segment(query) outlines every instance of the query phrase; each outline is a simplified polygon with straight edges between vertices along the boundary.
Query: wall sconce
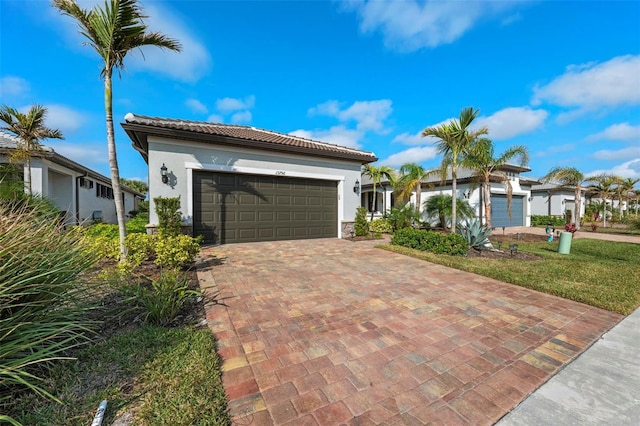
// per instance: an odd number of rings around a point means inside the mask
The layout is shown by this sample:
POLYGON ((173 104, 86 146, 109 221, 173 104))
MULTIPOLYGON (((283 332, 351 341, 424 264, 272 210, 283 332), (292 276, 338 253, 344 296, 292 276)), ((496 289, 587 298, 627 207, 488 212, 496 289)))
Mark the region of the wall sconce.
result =
POLYGON ((354 193, 359 194, 360 190, 360 183, 358 179, 355 182, 353 189, 354 193))
POLYGON ((532 196, 529 196, 528 199, 529 202, 531 202, 533 198, 532 196))
POLYGON ((161 173, 161 178, 163 183, 166 184, 168 183, 168 179, 167 170, 168 170, 164 163, 160 169, 161 173))
POLYGON ((463 193, 463 197, 466 199, 470 199, 469 198, 471 194, 471 190, 469 188, 469 190, 463 193))
POLYGON ((563 198, 561 203, 564 205, 566 202, 565 198, 564 200, 563 198))

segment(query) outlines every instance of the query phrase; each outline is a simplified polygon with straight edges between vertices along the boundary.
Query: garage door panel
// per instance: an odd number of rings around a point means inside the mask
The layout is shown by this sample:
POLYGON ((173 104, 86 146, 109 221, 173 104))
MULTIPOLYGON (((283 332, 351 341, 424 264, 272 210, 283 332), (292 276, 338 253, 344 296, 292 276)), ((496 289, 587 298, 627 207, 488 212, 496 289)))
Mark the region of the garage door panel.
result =
POLYGON ((194 233, 203 235, 206 243, 222 243, 332 237, 336 237, 338 225, 337 212, 337 182, 274 176, 244 175, 207 172, 194 172, 194 233))
POLYGON ((524 226, 524 196, 513 196, 511 203, 511 217, 509 217, 507 206, 507 196, 502 194, 491 194, 491 201, 492 227, 503 227, 524 226))

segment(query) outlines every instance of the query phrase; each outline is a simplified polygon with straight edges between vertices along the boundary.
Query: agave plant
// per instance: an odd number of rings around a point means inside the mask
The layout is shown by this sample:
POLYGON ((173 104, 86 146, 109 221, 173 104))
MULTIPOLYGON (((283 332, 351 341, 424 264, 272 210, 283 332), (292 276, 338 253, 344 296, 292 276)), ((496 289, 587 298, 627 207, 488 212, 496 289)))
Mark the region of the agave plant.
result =
POLYGON ((479 249, 486 247, 490 245, 489 237, 491 234, 491 229, 481 224, 479 220, 475 220, 470 223, 466 222, 465 224, 459 223, 457 225, 457 230, 472 248, 479 249))

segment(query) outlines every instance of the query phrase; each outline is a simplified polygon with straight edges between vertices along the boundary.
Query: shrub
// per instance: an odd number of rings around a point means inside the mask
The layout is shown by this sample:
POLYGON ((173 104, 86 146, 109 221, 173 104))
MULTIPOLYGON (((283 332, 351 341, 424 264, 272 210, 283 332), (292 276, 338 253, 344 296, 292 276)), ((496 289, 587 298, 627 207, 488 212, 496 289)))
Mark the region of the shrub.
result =
POLYGON ((141 214, 135 216, 126 223, 126 228, 127 234, 136 233, 146 233, 146 226, 148 223, 148 215, 141 214))
POLYGON ((169 269, 161 272, 159 279, 152 281, 150 289, 140 285, 137 290, 136 299, 145 311, 145 316, 148 321, 154 324, 166 326, 174 320, 189 297, 200 296, 200 292, 188 289, 188 280, 185 274, 176 269, 169 269))
POLYGON ((153 198, 155 205, 155 209, 158 216, 158 234, 164 236, 176 236, 180 234, 181 228, 180 197, 173 198, 159 197, 153 198))
POLYGON ((90 237, 103 237, 111 239, 118 239, 119 235, 118 226, 114 224, 96 223, 98 224, 93 224, 86 228, 84 234, 90 237))
POLYGON ((146 260, 150 259, 154 255, 156 239, 155 236, 139 233, 127 234, 125 241, 125 245, 128 251, 127 262, 131 264, 131 266, 136 267, 146 260))
POLYGON ((356 236, 364 236, 368 235, 369 229, 369 224, 366 218, 367 212, 364 207, 358 207, 356 211, 354 230, 356 236))
POLYGON ((561 227, 565 225, 565 219, 561 216, 536 215, 531 215, 531 226, 546 226, 548 223, 555 227, 561 227))
MULTIPOLYGON (((85 248, 81 232, 64 232, 60 226, 27 206, 13 210, 0 204, 0 349, 0 405, 10 399, 15 392, 27 390, 41 396, 58 400, 41 387, 39 374, 52 365, 51 361, 67 357, 70 349, 90 341, 87 332, 94 323, 87 319, 86 297, 90 292, 90 286, 82 280, 82 272, 92 267, 94 263, 94 256, 85 248)), ((7 416, 0 416, 5 421, 9 421, 7 416)))
POLYGON ((391 240, 391 244, 399 245, 423 251, 427 251, 439 254, 445 254, 462 256, 465 255, 469 247, 467 243, 461 235, 457 234, 444 234, 437 232, 430 231, 411 228, 405 228, 397 231, 393 236, 391 240))
POLYGON ((633 230, 640 230, 640 219, 631 219, 629 222, 629 228, 633 230))
POLYGON ((88 249, 96 259, 108 258, 117 260, 120 256, 119 243, 118 237, 114 238, 102 235, 94 236, 84 234, 85 236, 85 243, 88 249))
POLYGON ((369 223, 369 230, 376 233, 392 233, 393 229, 392 225, 388 219, 382 218, 377 218, 369 223))
POLYGON ((157 236, 155 239, 154 248, 156 255, 155 263, 161 267, 172 268, 177 268, 189 266, 194 261, 195 257, 201 249, 200 244, 202 240, 202 235, 195 238, 185 235, 176 235, 178 236, 166 237, 157 236))
POLYGON ((572 224, 566 224, 565 227, 565 231, 567 232, 571 232, 573 235, 577 230, 575 223, 570 223, 572 224))
POLYGON ((414 208, 409 204, 402 204, 392 208, 386 218, 391 224, 394 231, 405 228, 421 223, 421 214, 414 208))
POLYGON ((491 229, 481 224, 477 219, 469 223, 464 224, 460 223, 457 224, 457 229, 459 233, 471 248, 482 248, 490 243, 489 238, 491 234, 491 229))

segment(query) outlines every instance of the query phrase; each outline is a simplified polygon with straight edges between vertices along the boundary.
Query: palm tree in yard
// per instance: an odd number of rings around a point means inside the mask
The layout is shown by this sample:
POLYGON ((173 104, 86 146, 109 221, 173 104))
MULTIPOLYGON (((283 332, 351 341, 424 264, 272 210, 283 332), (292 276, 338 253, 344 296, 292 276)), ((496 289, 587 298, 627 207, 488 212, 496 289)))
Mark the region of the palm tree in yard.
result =
POLYGON ((105 64, 101 71, 101 76, 104 80, 104 98, 106 121, 106 127, 111 181, 114 193, 120 240, 120 257, 123 262, 126 258, 126 251, 124 241, 126 232, 125 223, 125 213, 122 199, 119 195, 121 190, 114 132, 112 104, 112 76, 114 69, 120 74, 125 68, 124 60, 129 51, 146 46, 153 46, 178 51, 182 50, 180 44, 176 41, 158 32, 149 32, 147 26, 143 21, 146 17, 138 4, 137 0, 105 0, 104 6, 94 6, 91 10, 82 9, 75 0, 53 0, 53 5, 64 14, 74 18, 79 27, 80 34, 87 40, 86 44, 93 48, 105 64))
POLYGON ((471 148, 480 136, 488 133, 488 128, 483 126, 476 130, 471 130, 471 126, 473 122, 479 114, 479 110, 474 110, 473 107, 466 107, 461 111, 458 119, 454 119, 447 123, 434 127, 424 129, 422 133, 423 137, 431 136, 437 138, 436 145, 438 153, 443 155, 443 159, 440 167, 442 181, 446 180, 447 175, 449 168, 451 169, 452 181, 452 229, 456 229, 457 219, 456 214, 457 210, 456 206, 457 202, 457 170, 462 161, 468 154, 471 148))
POLYGON ((585 177, 585 175, 576 168, 572 167, 557 167, 551 169, 546 175, 541 178, 541 181, 545 183, 555 183, 565 187, 574 188, 575 209, 576 211, 575 225, 577 230, 580 230, 582 185, 589 181, 593 181, 593 177, 585 177))
POLYGON ((376 166, 369 164, 364 165, 363 175, 368 177, 372 180, 373 188, 373 207, 371 213, 371 220, 373 220, 374 212, 376 207, 377 197, 377 185, 379 185, 382 179, 386 179, 390 182, 392 186, 395 185, 395 170, 388 166, 376 166))
POLYGON ((505 184, 507 196, 507 209, 510 215, 510 207, 512 196, 512 187, 509 179, 505 172, 500 169, 514 159, 519 158, 518 163, 523 166, 527 165, 529 160, 528 150, 524 145, 514 146, 509 148, 499 156, 495 158, 493 142, 489 139, 480 137, 467 157, 463 160, 462 164, 473 171, 476 176, 480 181, 481 188, 487 227, 491 229, 491 180, 496 180, 505 184))
MULTIPOLYGON (((447 229, 447 219, 452 218, 452 205, 453 205, 450 194, 437 194, 431 196, 424 201, 424 209, 427 216, 431 218, 438 218, 441 227, 445 230, 447 229)), ((472 218, 475 212, 467 200, 462 199, 458 199, 456 205, 458 217, 467 218, 472 218)))
POLYGON ((630 202, 634 197, 634 193, 633 193, 635 185, 640 182, 640 179, 626 178, 627 179, 621 178, 620 179, 617 184, 618 191, 619 197, 619 202, 620 216, 622 217, 623 212, 622 205, 623 200, 627 203, 627 215, 630 209, 630 202))
POLYGON ((32 194, 31 177, 31 158, 33 154, 42 150, 41 141, 45 139, 64 139, 61 131, 57 129, 52 129, 45 126, 45 121, 47 110, 45 107, 36 104, 30 107, 28 113, 23 113, 11 107, 4 105, 0 108, 0 120, 7 125, 0 128, 6 130, 14 134, 19 140, 17 148, 10 157, 10 161, 22 162, 26 163, 24 178, 24 187, 28 194, 32 194))
POLYGON ((421 204, 421 192, 422 180, 427 178, 435 172, 427 169, 415 163, 405 163, 400 168, 400 175, 396 182, 395 189, 397 196, 400 200, 408 200, 415 189, 416 195, 416 210, 419 211, 421 204))
POLYGON ((595 176, 589 179, 593 184, 589 186, 589 190, 595 194, 599 198, 603 200, 603 227, 606 227, 607 213, 607 198, 615 196, 615 187, 618 177, 606 174, 595 176))

